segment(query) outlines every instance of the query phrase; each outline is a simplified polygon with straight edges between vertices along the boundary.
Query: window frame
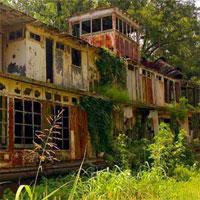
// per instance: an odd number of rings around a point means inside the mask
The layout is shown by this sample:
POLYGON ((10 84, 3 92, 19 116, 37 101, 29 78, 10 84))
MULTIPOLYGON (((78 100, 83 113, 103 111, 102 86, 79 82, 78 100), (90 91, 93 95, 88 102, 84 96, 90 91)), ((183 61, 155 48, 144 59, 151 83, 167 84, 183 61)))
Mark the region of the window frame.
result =
POLYGON ((5 96, 4 97, 1 93, 0 98, 2 97, 2 104, 0 106, 0 113, 2 113, 2 117, 0 123, 2 130, 2 133, 0 133, 1 134, 0 137, 0 149, 6 149, 8 145, 8 100, 9 98, 5 96), (3 122, 3 112, 4 114, 5 119, 3 122), (5 131, 3 131, 4 128, 5 131), (4 138, 4 143, 3 141, 4 138), (5 102, 5 106, 4 104, 5 102))
POLYGON ((95 33, 102 32, 102 17, 100 18, 92 18, 91 21, 92 24, 91 33, 95 33), (100 20, 100 30, 98 31, 93 31, 93 20, 100 20))
POLYGON ((24 30, 25 29, 21 28, 13 31, 8 32, 8 34, 7 38, 9 42, 11 42, 23 39, 24 37, 24 30), (14 38, 11 39, 10 36, 12 34, 14 34, 14 38), (18 31, 19 32, 22 34, 19 36, 17 36, 18 31))
POLYGON ((37 130, 41 130, 42 128, 42 103, 39 101, 27 98, 23 99, 16 97, 14 99, 14 112, 13 110, 14 118, 14 124, 13 122, 14 130, 14 147, 19 148, 31 148, 35 145, 33 145, 33 141, 35 140, 35 134, 37 130), (25 101, 30 102, 31 102, 31 111, 27 111, 25 107, 25 101), (32 137, 29 136, 26 136, 26 129, 27 127, 32 128, 32 137), (22 128, 21 136, 16 136, 16 128, 17 126, 22 128), (34 103, 39 103, 40 107, 40 112, 35 112, 34 107, 34 103), (16 122, 16 113, 20 113, 21 116, 22 114, 22 121, 20 122, 16 122), (21 102, 22 104, 22 108, 20 109, 16 109, 16 100, 21 102), (30 125, 30 123, 26 123, 26 117, 27 115, 31 115, 31 119, 32 121, 30 125), (40 116, 40 124, 36 124, 35 121, 35 116, 40 116), (30 139, 32 138, 32 143, 26 143, 26 139, 30 139), (19 139, 21 138, 21 143, 15 141, 16 138, 19 139), (38 129, 35 129, 36 128, 38 129))
POLYGON ((77 68, 82 68, 82 51, 78 49, 72 47, 71 50, 71 62, 72 66, 79 67, 77 68), (73 52, 77 52, 78 53, 79 52, 80 57, 79 61, 79 65, 76 64, 78 63, 73 63, 74 61, 73 52))
POLYGON ((29 34, 29 39, 31 39, 33 41, 39 42, 40 43, 42 39, 41 36, 35 33, 30 31, 29 34), (39 41, 38 39, 39 37, 39 41), (38 37, 38 38, 37 39, 37 37, 38 37))
POLYGON ((91 19, 88 19, 81 21, 81 35, 84 35, 91 34, 92 27, 91 26, 91 19), (83 23, 85 22, 89 22, 89 24, 90 32, 83 33, 83 23))
POLYGON ((104 16, 100 19, 103 19, 101 20, 102 26, 102 30, 103 32, 106 31, 114 29, 113 28, 113 19, 112 15, 106 15, 108 16, 104 16), (104 29, 104 19, 106 18, 110 18, 111 16, 111 28, 104 29))
POLYGON ((59 103, 55 103, 53 104, 52 105, 52 117, 56 116, 59 112, 60 111, 64 108, 67 108, 68 116, 64 116, 65 112, 64 114, 65 110, 63 113, 62 118, 61 116, 62 122, 61 129, 57 130, 59 131, 62 130, 61 135, 62 133, 62 140, 58 140, 62 142, 62 148, 59 147, 57 143, 58 142, 54 141, 57 145, 58 149, 59 148, 58 150, 65 151, 70 151, 71 149, 71 142, 70 125, 70 106, 61 104, 59 103), (64 130, 68 130, 68 138, 64 138, 64 130), (66 119, 68 120, 67 123, 68 124, 67 127, 63 127, 64 123, 64 118, 66 121, 66 119), (65 142, 68 141, 68 148, 64 148, 64 142, 65 142), (60 107, 61 109, 56 112, 56 107, 60 107))

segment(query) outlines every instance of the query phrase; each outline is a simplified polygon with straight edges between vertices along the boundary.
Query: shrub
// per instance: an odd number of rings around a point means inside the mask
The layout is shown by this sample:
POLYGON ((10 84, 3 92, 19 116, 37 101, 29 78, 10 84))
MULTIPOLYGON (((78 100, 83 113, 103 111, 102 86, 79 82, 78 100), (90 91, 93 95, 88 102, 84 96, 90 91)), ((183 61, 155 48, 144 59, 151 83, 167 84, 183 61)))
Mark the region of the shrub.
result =
POLYGON ((154 138, 155 142, 149 146, 150 154, 150 158, 154 159, 153 160, 153 165, 155 168, 159 167, 164 169, 165 170, 169 173, 173 171, 177 164, 181 164, 184 157, 185 147, 183 141, 184 138, 183 135, 184 134, 182 130, 179 132, 177 141, 175 141, 174 135, 168 125, 164 123, 161 123, 159 128, 159 132, 157 134, 154 138))

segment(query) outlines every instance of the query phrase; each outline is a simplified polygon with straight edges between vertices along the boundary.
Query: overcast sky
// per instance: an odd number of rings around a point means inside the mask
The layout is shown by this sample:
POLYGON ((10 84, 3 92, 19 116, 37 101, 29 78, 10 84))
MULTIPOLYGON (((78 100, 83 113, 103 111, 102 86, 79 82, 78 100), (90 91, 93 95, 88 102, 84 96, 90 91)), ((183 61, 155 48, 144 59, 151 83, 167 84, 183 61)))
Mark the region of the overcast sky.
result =
POLYGON ((200 0, 196 0, 196 4, 199 8, 200 6, 200 0))

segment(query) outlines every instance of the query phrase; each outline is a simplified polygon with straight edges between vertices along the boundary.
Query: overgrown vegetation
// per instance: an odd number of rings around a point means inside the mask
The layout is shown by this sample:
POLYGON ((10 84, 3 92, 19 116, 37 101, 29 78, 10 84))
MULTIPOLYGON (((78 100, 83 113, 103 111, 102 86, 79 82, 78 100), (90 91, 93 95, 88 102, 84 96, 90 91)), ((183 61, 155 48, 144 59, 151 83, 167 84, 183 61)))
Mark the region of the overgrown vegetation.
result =
POLYGON ((87 111, 88 115, 88 128, 90 135, 92 144, 94 148, 97 152, 107 152, 111 151, 112 135, 112 107, 113 105, 111 101, 102 99, 101 98, 87 97, 82 97, 80 102, 80 106, 85 110, 87 111))
MULTIPOLYGON (((176 142, 174 136, 169 126, 164 123, 160 125, 159 133, 156 135, 152 144, 146 144, 145 151, 149 151, 143 163, 140 163, 140 167, 137 172, 130 164, 130 157, 127 153, 128 138, 124 135, 120 134, 116 142, 118 143, 118 151, 116 151, 116 158, 120 158, 119 161, 121 168, 115 166, 112 170, 108 168, 97 172, 91 169, 83 170, 81 175, 79 168, 78 176, 75 174, 71 174, 64 177, 60 177, 49 179, 43 178, 41 182, 36 186, 35 191, 37 195, 37 199, 50 199, 77 199, 92 200, 97 199, 108 200, 123 199, 127 200, 140 199, 159 199, 163 200, 168 199, 186 200, 191 199, 195 200, 200 198, 199 192, 200 170, 197 163, 192 162, 188 164, 186 157, 186 148, 182 131, 179 132, 177 141, 176 142)), ((13 200, 15 196, 15 194, 7 190, 4 195, 4 199, 13 200)), ((27 199, 36 200, 28 197, 28 194, 24 193, 22 199, 27 199)))
POLYGON ((114 53, 109 50, 105 48, 103 48, 99 50, 99 57, 97 61, 96 60, 96 64, 100 74, 100 86, 105 86, 112 85, 117 86, 121 88, 125 88, 126 86, 126 70, 125 61, 123 58, 119 57, 117 57, 114 53))

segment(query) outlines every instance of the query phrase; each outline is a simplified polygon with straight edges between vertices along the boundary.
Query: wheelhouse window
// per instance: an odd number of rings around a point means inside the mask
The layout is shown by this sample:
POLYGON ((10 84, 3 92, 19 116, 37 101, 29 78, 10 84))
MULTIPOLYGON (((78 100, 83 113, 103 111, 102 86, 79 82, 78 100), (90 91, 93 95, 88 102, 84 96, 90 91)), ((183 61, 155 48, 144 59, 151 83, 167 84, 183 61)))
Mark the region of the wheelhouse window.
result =
POLYGON ((73 48, 71 49, 72 61, 72 65, 79 66, 77 67, 81 67, 81 51, 73 48))
POLYGON ((103 30, 107 30, 112 29, 112 16, 106 16, 108 17, 103 17, 102 20, 103 26, 103 30))
POLYGON ((2 148, 6 147, 7 143, 7 97, 0 96, 0 148, 2 148))
POLYGON ((83 21, 82 24, 82 34, 86 34, 91 33, 91 21, 89 20, 85 21, 83 21))
POLYGON ((72 28, 72 34, 73 36, 80 37, 80 23, 77 23, 73 25, 72 28))
POLYGON ((60 129, 58 130, 59 134, 58 134, 54 137, 57 137, 54 142, 56 143, 58 148, 61 149, 68 150, 70 149, 70 145, 69 130, 69 109, 68 107, 64 107, 60 105, 56 105, 52 107, 53 111, 52 112, 54 117, 57 116, 63 109, 63 112, 59 121, 60 123, 60 129))
POLYGON ((14 125, 15 131, 14 129, 15 134, 14 141, 16 146, 23 147, 32 147, 33 142, 35 133, 36 131, 41 130, 41 105, 40 103, 35 101, 18 99, 16 98, 14 101, 14 125))
POLYGON ((9 33, 9 40, 15 40, 21 38, 22 38, 23 34, 23 30, 21 28, 20 30, 14 31, 9 33))
POLYGON ((92 22, 92 32, 97 32, 101 31, 101 18, 97 18, 99 19, 93 19, 92 22))

